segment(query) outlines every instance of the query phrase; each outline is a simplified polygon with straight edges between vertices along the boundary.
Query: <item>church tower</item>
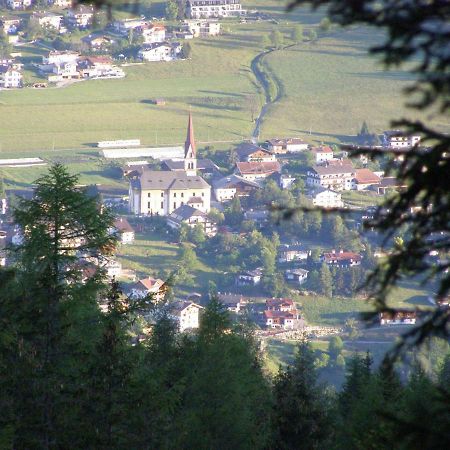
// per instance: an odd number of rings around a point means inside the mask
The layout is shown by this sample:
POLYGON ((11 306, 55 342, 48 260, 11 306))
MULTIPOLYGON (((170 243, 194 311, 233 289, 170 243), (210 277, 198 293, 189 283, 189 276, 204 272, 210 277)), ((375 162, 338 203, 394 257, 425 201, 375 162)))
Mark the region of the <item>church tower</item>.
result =
POLYGON ((196 149, 194 136, 194 132, 191 113, 189 113, 187 136, 185 143, 184 166, 185 171, 188 176, 193 176, 197 175, 197 168, 196 149))

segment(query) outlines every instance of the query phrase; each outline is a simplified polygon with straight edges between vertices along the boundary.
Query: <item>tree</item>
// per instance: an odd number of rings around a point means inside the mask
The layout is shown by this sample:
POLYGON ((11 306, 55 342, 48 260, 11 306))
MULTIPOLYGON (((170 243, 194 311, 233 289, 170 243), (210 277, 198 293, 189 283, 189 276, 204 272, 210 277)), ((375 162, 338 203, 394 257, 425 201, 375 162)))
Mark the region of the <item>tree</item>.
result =
POLYGON ((189 42, 185 42, 184 44, 183 42, 182 52, 184 60, 185 59, 189 59, 191 54, 192 50, 191 46, 189 42))
POLYGON ((293 366, 285 369, 280 369, 274 381, 274 423, 276 448, 283 449, 316 449, 329 448, 333 438, 333 429, 328 396, 326 390, 318 384, 316 369, 314 365, 314 353, 305 339, 298 344, 298 351, 293 366))
POLYGON ((174 0, 168 0, 166 4, 165 13, 167 19, 170 20, 174 20, 177 18, 178 14, 178 6, 176 1, 174 0))
POLYGON ((283 46, 283 36, 279 30, 273 30, 270 35, 270 40, 273 48, 278 49, 283 46))
POLYGON ((301 25, 299 24, 298 24, 292 29, 291 36, 291 40, 295 42, 296 43, 302 42, 303 40, 303 29, 301 25))
POLYGON ((325 33, 329 31, 331 27, 331 22, 329 18, 328 17, 324 17, 321 21, 319 25, 320 30, 324 33, 325 33))
POLYGON ((339 336, 332 336, 330 339, 328 346, 328 352, 330 357, 330 361, 334 362, 335 363, 337 359, 341 354, 344 346, 342 340, 339 336))
POLYGON ((251 121, 254 122, 256 117, 257 117, 257 113, 259 109, 260 104, 259 103, 258 97, 255 95, 247 95, 245 98, 245 104, 246 104, 251 115, 251 121))
POLYGON ((317 39, 317 33, 314 29, 310 29, 307 34, 308 38, 310 42, 315 42, 317 39))
POLYGON ((327 297, 331 298, 332 297, 333 289, 332 285, 333 281, 331 272, 327 264, 323 263, 320 270, 319 274, 320 286, 320 292, 327 297))
POLYGON ((260 39, 260 44, 263 49, 270 47, 271 43, 271 41, 267 34, 263 34, 260 39))

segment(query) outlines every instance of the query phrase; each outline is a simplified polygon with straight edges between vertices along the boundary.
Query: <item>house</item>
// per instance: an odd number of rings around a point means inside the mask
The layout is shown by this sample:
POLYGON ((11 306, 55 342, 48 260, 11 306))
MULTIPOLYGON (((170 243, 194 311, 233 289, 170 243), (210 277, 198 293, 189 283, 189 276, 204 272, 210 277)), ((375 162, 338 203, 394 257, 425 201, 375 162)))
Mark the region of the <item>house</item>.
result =
POLYGON ((288 330, 289 329, 297 329, 302 327, 304 323, 297 311, 293 312, 287 312, 266 310, 264 313, 265 325, 269 328, 280 328, 288 330))
POLYGON ((362 257, 360 254, 353 252, 345 252, 343 249, 338 252, 334 250, 332 252, 328 252, 324 253, 321 257, 321 261, 329 265, 340 267, 350 267, 362 264, 361 263, 362 257))
POLYGON ((309 146, 306 142, 301 139, 297 138, 284 138, 280 139, 276 138, 272 139, 266 141, 265 143, 268 149, 273 153, 278 154, 293 153, 302 151, 307 150, 309 146))
POLYGON ((319 165, 334 158, 334 154, 332 149, 328 146, 324 146, 322 145, 320 146, 311 148, 311 151, 315 158, 315 164, 319 165))
POLYGON ((381 180, 380 177, 368 169, 365 168, 361 169, 355 169, 355 176, 353 180, 353 189, 360 191, 365 190, 373 186, 379 185, 381 180))
MULTIPOLYGON (((43 55, 42 60, 41 70, 45 71, 42 66, 50 66, 64 63, 68 62, 72 62, 76 63, 80 57, 80 53, 73 51, 50 51, 47 57, 43 55)), ((47 70, 47 71, 51 71, 53 69, 47 70)))
POLYGON ((298 244, 286 245, 287 244, 281 245, 278 249, 278 262, 282 263, 294 261, 300 261, 305 260, 311 255, 311 251, 306 249, 303 245, 296 243, 298 244))
POLYGON ((35 21, 38 25, 44 28, 50 28, 59 31, 61 30, 63 23, 63 15, 50 12, 36 12, 31 15, 31 20, 35 21))
POLYGON ((185 20, 183 24, 183 29, 194 37, 205 37, 216 36, 220 34, 221 25, 218 21, 198 20, 185 20))
POLYGON ((114 233, 116 233, 119 240, 122 244, 128 244, 134 242, 135 236, 135 232, 133 228, 129 223, 127 219, 123 217, 119 217, 114 221, 113 228, 114 233))
POLYGON ((254 191, 262 188, 256 182, 248 180, 242 177, 235 175, 231 175, 220 179, 213 182, 213 188, 215 197, 218 202, 222 202, 227 201, 233 199, 236 195, 240 197, 248 196, 254 191))
POLYGON ((128 18, 130 19, 117 20, 113 22, 112 26, 115 31, 123 36, 128 36, 131 29, 132 30, 136 30, 145 26, 149 23, 145 18, 128 18))
POLYGON ((292 282, 296 284, 301 285, 306 282, 308 274, 308 270, 307 270, 299 268, 297 269, 287 269, 285 272, 285 278, 288 282, 292 282))
POLYGON ((33 0, 6 0, 6 5, 9 9, 14 10, 24 10, 31 7, 33 3, 33 0))
POLYGON ((182 45, 177 42, 153 42, 155 43, 147 44, 143 45, 138 52, 138 58, 147 61, 171 61, 179 58, 182 51, 182 45))
POLYGON ((152 299, 156 302, 162 301, 164 299, 167 289, 164 281, 160 279, 156 279, 149 277, 140 280, 133 284, 129 289, 129 293, 130 297, 135 298, 143 298, 148 295, 152 296, 152 299))
POLYGON ((81 76, 76 62, 64 62, 57 64, 52 65, 52 74, 49 74, 48 79, 49 82, 57 82, 66 79, 79 79, 81 76))
POLYGON ((73 0, 53 0, 53 2, 52 6, 56 8, 66 9, 72 7, 73 0))
POLYGON ((277 173, 273 175, 277 175, 276 178, 277 183, 281 189, 288 189, 293 185, 297 178, 288 174, 281 174, 277 173))
POLYGON ((129 195, 129 209, 133 214, 142 215, 158 215, 167 216, 181 206, 187 204, 205 213, 210 212, 211 192, 211 186, 202 178, 196 174, 197 170, 196 147, 191 113, 189 114, 188 129, 184 150, 184 171, 155 171, 142 167, 132 171, 129 175, 130 182, 129 195))
POLYGON ((286 298, 273 298, 271 299, 267 299, 266 302, 266 310, 270 311, 287 312, 292 312, 296 311, 296 307, 292 299, 286 298))
POLYGON ((180 332, 185 332, 183 331, 198 329, 200 324, 200 317, 203 307, 193 302, 180 300, 174 302, 169 305, 169 317, 175 321, 180 332))
POLYGON ((259 284, 261 281, 262 276, 263 272, 261 268, 259 268, 252 270, 244 271, 238 274, 237 279, 237 284, 240 285, 244 286, 251 285, 255 286, 259 284))
POLYGON ((85 29, 91 26, 93 22, 94 14, 94 8, 89 6, 79 5, 75 8, 67 10, 66 19, 67 25, 72 28, 85 29))
POLYGON ((408 186, 403 182, 402 182, 395 177, 383 177, 378 184, 372 185, 371 184, 370 189, 376 191, 379 195, 384 195, 388 192, 393 191, 399 191, 404 189, 408 186))
POLYGON ((322 187, 336 191, 345 190, 351 190, 353 185, 353 179, 355 178, 356 172, 354 168, 347 164, 331 164, 333 165, 320 166, 318 165, 314 166, 307 171, 306 185, 312 187, 322 187))
POLYGON ((270 162, 236 162, 236 174, 250 181, 262 180, 277 172, 281 172, 281 164, 277 161, 270 162))
POLYGON ((110 258, 103 267, 106 272, 107 277, 111 279, 120 277, 122 273, 122 264, 118 261, 111 258, 110 258))
POLYGON ((241 5, 240 0, 188 0, 186 6, 187 17, 194 19, 208 18, 237 17, 242 16, 246 14, 246 10, 243 10, 241 5))
POLYGON ((86 43, 90 48, 93 51, 98 51, 107 49, 109 47, 115 43, 115 42, 110 36, 104 35, 89 35, 89 36, 82 38, 82 41, 86 43))
POLYGON ((21 72, 10 65, 0 65, 0 89, 19 88, 23 87, 23 76, 21 72))
POLYGON ((243 296, 241 294, 225 293, 220 293, 220 291, 217 295, 218 301, 223 304, 226 309, 231 312, 239 313, 246 303, 243 296))
POLYGON ((155 24, 147 23, 135 29, 138 36, 142 36, 143 40, 145 44, 150 44, 154 43, 163 42, 166 40, 166 29, 164 25, 160 24, 155 24))
POLYGON ((78 67, 83 77, 88 78, 121 78, 125 76, 125 74, 121 68, 114 66, 113 62, 110 56, 92 56, 81 59, 79 62, 78 67))
POLYGON ((312 202, 314 206, 325 208, 343 208, 344 204, 341 193, 332 190, 327 188, 319 187, 309 193, 307 196, 312 202))
POLYGON ((187 224, 191 229, 199 225, 200 225, 207 236, 215 236, 217 232, 217 224, 209 218, 207 214, 187 204, 186 204, 179 207, 167 216, 167 224, 174 229, 179 229, 183 223, 187 224))
POLYGON ((416 323, 417 317, 417 312, 412 310, 401 309, 403 310, 397 310, 394 312, 387 312, 387 311, 379 313, 379 319, 380 325, 412 325, 416 323))
POLYGON ((236 149, 236 153, 240 162, 270 162, 277 161, 275 154, 263 148, 253 144, 249 143, 243 143, 238 145, 236 149))
POLYGON ((19 18, 1 18, 0 21, 0 27, 6 35, 7 34, 16 34, 19 30, 21 25, 21 21, 23 21, 19 18))
POLYGON ((400 130, 390 130, 384 132, 382 140, 383 146, 392 149, 404 149, 411 148, 419 144, 421 139, 421 135, 410 135, 400 130))

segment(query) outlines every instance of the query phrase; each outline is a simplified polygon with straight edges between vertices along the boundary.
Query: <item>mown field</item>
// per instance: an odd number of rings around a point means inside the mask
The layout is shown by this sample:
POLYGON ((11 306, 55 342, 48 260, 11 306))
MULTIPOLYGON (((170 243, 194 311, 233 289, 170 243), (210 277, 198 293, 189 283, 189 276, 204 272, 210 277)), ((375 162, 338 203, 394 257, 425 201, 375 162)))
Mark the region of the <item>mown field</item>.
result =
MULTIPOLYGON (((121 80, 95 80, 77 83, 61 89, 51 88, 43 90, 25 89, 0 93, 0 154, 38 153, 51 150, 89 148, 98 140, 138 138, 146 145, 176 144, 184 140, 187 113, 190 108, 194 115, 197 140, 205 142, 220 141, 237 141, 250 137, 253 127, 247 96, 263 96, 250 68, 251 60, 262 51, 260 37, 276 27, 285 35, 285 44, 292 44, 289 38, 294 23, 302 23, 305 31, 318 25, 322 15, 302 8, 289 14, 284 11, 284 3, 271 0, 246 2, 246 7, 268 12, 278 20, 278 24, 267 22, 240 24, 233 22, 225 23, 222 37, 192 41, 192 52, 190 60, 165 63, 151 63, 126 67, 127 77, 121 80), (166 106, 156 106, 150 103, 153 98, 166 98, 166 106)), ((332 142, 344 141, 361 126, 365 119, 373 131, 381 131, 388 126, 389 119, 398 117, 403 113, 401 90, 409 76, 396 72, 387 75, 366 53, 366 48, 378 39, 371 30, 357 28, 352 30, 333 30, 313 44, 305 43, 272 53, 264 60, 282 87, 282 96, 279 102, 271 107, 262 127, 261 138, 288 135, 332 142)), ((36 61, 43 53, 41 49, 24 48, 24 61, 36 61)))

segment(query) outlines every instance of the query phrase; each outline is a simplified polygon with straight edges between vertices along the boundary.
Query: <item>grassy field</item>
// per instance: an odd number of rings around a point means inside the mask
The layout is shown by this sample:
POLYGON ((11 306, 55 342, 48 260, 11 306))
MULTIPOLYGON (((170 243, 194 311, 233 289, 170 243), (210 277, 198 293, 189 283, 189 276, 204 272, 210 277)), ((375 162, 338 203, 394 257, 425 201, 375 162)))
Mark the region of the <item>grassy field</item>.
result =
MULTIPOLYGON (((261 51, 260 37, 274 29, 275 25, 269 22, 225 24, 225 33, 222 37, 192 41, 192 59, 165 63, 153 63, 125 67, 127 78, 119 80, 97 80, 82 82, 61 89, 1 91, 0 96, 0 154, 32 152, 36 154, 53 149, 74 149, 89 148, 98 140, 138 138, 146 145, 175 144, 184 141, 187 111, 191 108, 195 118, 196 137, 200 141, 238 141, 251 135, 253 126, 246 96, 261 94, 250 69, 251 60, 261 51), (166 106, 154 106, 150 101, 157 97, 166 98, 166 106)), ((345 140, 361 126, 365 119, 373 131, 381 131, 388 126, 388 120, 403 113, 401 89, 409 78, 404 73, 385 74, 365 52, 367 46, 377 40, 372 31, 364 29, 334 31, 314 44, 306 43, 267 55, 266 62, 283 87, 283 98, 270 109, 262 127, 262 138, 286 135, 299 135, 311 140, 335 142, 345 140)), ((321 15, 301 8, 288 15, 284 10, 284 3, 271 0, 252 1, 244 6, 271 13, 279 22, 276 26, 285 36, 285 44, 292 43, 288 38, 294 22, 303 23, 305 31, 318 25, 321 15)), ((29 62, 41 56, 41 49, 22 48, 24 61, 29 62)))

